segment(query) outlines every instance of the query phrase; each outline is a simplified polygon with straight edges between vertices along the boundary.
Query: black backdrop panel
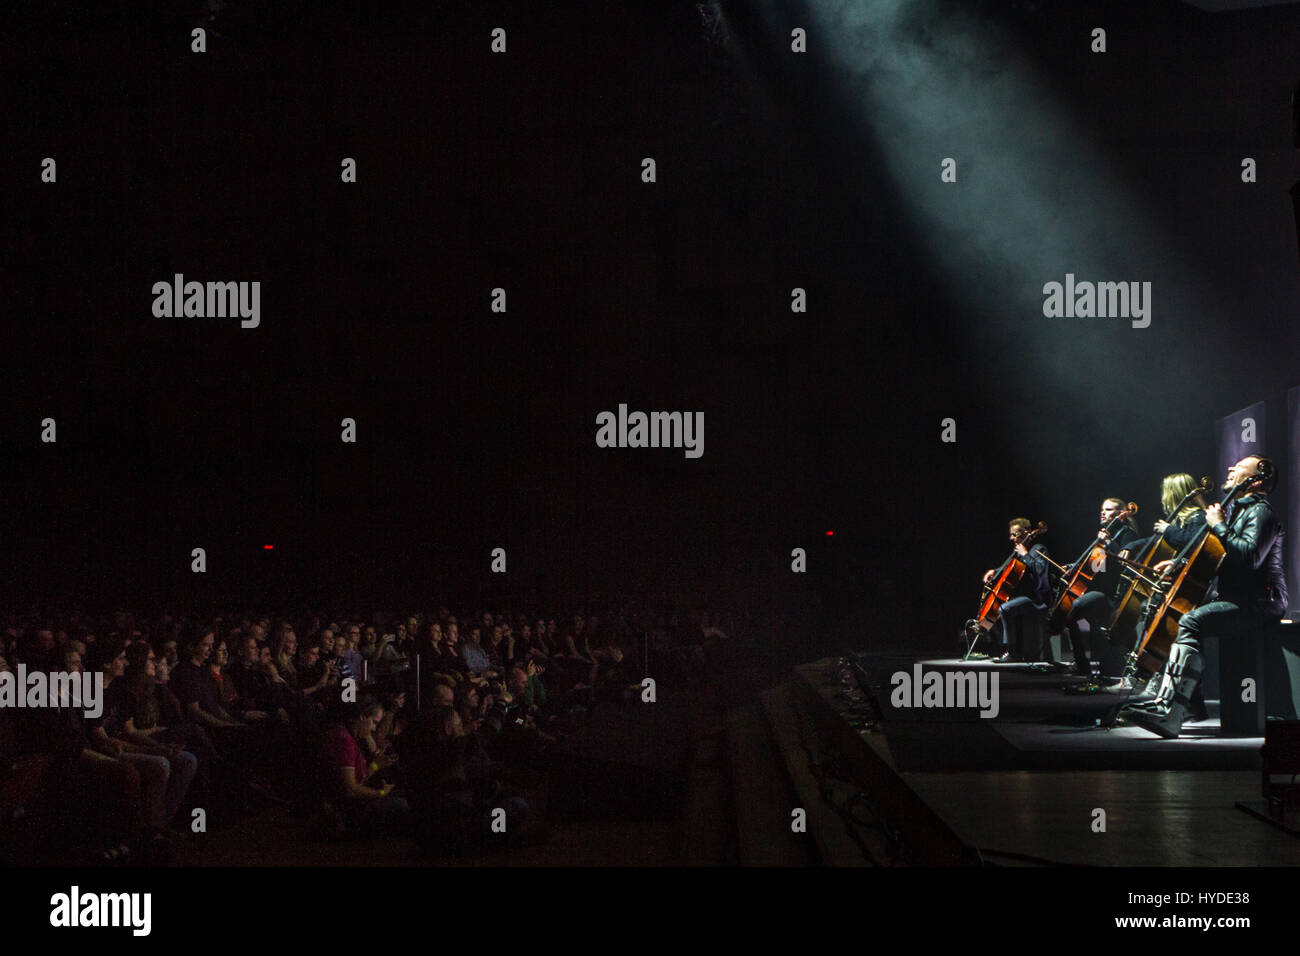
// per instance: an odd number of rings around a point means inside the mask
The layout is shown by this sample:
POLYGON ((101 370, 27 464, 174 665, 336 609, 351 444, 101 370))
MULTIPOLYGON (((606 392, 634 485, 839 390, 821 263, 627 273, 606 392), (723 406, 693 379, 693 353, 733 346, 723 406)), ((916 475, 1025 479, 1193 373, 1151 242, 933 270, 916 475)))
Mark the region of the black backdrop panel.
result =
POLYGON ((1247 455, 1268 455, 1265 445, 1266 436, 1265 403, 1261 401, 1245 407, 1218 420, 1216 424, 1216 440, 1218 471, 1213 477, 1217 487, 1222 483, 1230 466, 1247 455))

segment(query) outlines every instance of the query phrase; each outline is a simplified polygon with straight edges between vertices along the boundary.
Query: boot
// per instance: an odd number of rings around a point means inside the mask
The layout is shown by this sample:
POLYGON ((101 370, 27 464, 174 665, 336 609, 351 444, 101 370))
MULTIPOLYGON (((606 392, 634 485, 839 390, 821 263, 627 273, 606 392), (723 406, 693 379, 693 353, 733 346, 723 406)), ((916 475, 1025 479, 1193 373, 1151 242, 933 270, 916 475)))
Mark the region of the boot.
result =
POLYGON ((1127 721, 1167 739, 1174 739, 1178 737, 1191 704, 1191 698, 1199 685, 1202 667, 1202 655, 1188 645, 1173 644, 1157 696, 1150 704, 1125 709, 1124 714, 1127 721))
POLYGON ((1120 693, 1131 692, 1132 696, 1124 707, 1141 706, 1149 703, 1156 698, 1162 678, 1162 674, 1150 675, 1140 671, 1133 675, 1127 675, 1121 683, 1114 690, 1120 693))
MULTIPOLYGON (((1150 678, 1144 688, 1140 686, 1144 675, 1139 672, 1133 682, 1141 688, 1118 712, 1126 715, 1131 710, 1150 710, 1163 700, 1168 701, 1173 700, 1174 691, 1177 687, 1177 676, 1171 675, 1175 658, 1174 649, 1180 645, 1176 644, 1170 649, 1169 658, 1165 663, 1165 669, 1150 678)), ((1179 669, 1182 669, 1183 653, 1180 649, 1178 655, 1179 669)))
POLYGON ((1115 689, 1120 692, 1125 692, 1140 693, 1147 683, 1145 675, 1141 676, 1126 671, 1120 682, 1115 689))

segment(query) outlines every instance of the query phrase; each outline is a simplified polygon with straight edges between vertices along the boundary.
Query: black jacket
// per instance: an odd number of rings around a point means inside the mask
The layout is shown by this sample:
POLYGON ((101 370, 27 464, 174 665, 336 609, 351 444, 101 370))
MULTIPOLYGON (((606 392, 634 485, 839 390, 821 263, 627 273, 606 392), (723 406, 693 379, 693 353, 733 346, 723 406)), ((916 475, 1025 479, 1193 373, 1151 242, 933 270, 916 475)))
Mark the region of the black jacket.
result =
POLYGON ((1252 606, 1270 615, 1282 616, 1287 610, 1288 599, 1283 559, 1285 532, 1268 498, 1248 495, 1235 502, 1229 523, 1211 526, 1211 530, 1222 543, 1227 552, 1219 568, 1217 587, 1219 598, 1243 606, 1252 606))
POLYGON ((1050 567, 1046 557, 1047 552, 1041 544, 1035 544, 1029 550, 1029 554, 1023 558, 1026 569, 1016 589, 1016 596, 1028 596, 1038 605, 1046 605, 1050 603, 1052 595, 1052 586, 1050 578, 1050 567))
MULTIPOLYGON (((1121 584, 1121 562, 1108 557, 1104 570, 1093 574, 1086 591, 1101 591, 1108 597, 1113 597, 1121 584)), ((1111 542, 1107 549, 1111 555, 1117 555, 1121 552, 1132 548, 1132 544, 1139 535, 1124 521, 1111 536, 1111 542)))
MULTIPOLYGON (((1186 525, 1170 523, 1163 533, 1162 538, 1175 552, 1179 552, 1196 537, 1205 524, 1205 511, 1198 509, 1188 518, 1186 525)), ((1155 535, 1138 540, 1126 542, 1120 550, 1127 549, 1134 558, 1153 543, 1155 535)))
POLYGON ((1188 519, 1185 525, 1171 523, 1166 529, 1163 536, 1165 541, 1177 551, 1181 551, 1189 542, 1195 538, 1205 524, 1205 510, 1197 509, 1188 519))

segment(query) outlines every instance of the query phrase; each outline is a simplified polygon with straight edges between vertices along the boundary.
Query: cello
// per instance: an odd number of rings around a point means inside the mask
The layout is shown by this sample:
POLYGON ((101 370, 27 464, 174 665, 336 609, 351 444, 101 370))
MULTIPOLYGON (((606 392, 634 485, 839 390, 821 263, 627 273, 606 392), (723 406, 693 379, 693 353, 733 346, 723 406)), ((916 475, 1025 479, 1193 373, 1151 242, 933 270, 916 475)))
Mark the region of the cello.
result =
MULTIPOLYGON (((1206 524, 1180 553, 1166 572, 1167 576, 1159 582, 1148 604, 1148 615, 1143 625, 1141 638, 1125 670, 1131 675, 1139 665, 1158 673, 1157 662, 1162 667, 1177 636, 1182 615, 1203 602, 1225 556, 1225 546, 1206 524)), ((1258 483, 1266 480, 1264 475, 1255 474, 1246 477, 1226 490, 1222 504, 1226 505, 1258 483)))
POLYGON ((1137 513, 1139 505, 1130 501, 1125 508, 1116 514, 1098 534, 1076 562, 1068 567, 1062 579, 1062 585, 1048 619, 1048 633, 1058 633, 1064 629, 1076 600, 1087 591, 1093 575, 1102 571, 1108 553, 1102 542, 1109 538, 1113 530, 1120 522, 1125 521, 1137 513))
MULTIPOLYGON (((1009 600, 1023 577, 1026 567, 1025 562, 1014 550, 994 576, 984 587, 977 617, 966 622, 966 630, 971 642, 965 656, 969 656, 980 636, 990 631, 999 619, 1002 605, 1009 600)), ((1036 539, 1048 530, 1047 524, 1041 520, 1034 529, 1024 528, 1017 532, 1014 539, 1016 544, 1029 549, 1036 539)))
MULTIPOLYGON (((1162 561, 1175 558, 1177 553, 1161 532, 1148 542, 1133 559, 1127 561, 1121 553, 1125 566, 1121 576, 1121 594, 1117 601, 1115 611, 1106 628, 1110 634, 1133 634, 1135 642, 1139 634, 1139 625, 1143 606, 1159 582, 1143 573, 1162 561)), ((1199 486, 1183 497, 1165 517, 1168 523, 1183 510, 1191 500, 1211 490, 1212 484, 1208 477, 1203 477, 1199 486)), ((1163 660, 1158 660, 1148 652, 1131 659, 1150 673, 1157 673, 1163 666, 1163 660)))

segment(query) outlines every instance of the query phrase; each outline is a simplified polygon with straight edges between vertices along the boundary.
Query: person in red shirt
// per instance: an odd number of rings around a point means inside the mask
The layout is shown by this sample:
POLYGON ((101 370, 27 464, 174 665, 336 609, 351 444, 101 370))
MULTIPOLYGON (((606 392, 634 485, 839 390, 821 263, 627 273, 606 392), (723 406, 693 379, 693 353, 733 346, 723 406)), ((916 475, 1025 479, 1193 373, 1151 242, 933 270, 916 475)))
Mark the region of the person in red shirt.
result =
POLYGON ((342 721, 327 733, 322 744, 322 777, 327 797, 341 813, 349 830, 362 833, 386 832, 404 829, 409 821, 409 806, 404 794, 387 787, 368 786, 367 782, 381 767, 367 762, 357 738, 370 736, 383 716, 383 706, 378 700, 366 697, 348 709, 342 721))

